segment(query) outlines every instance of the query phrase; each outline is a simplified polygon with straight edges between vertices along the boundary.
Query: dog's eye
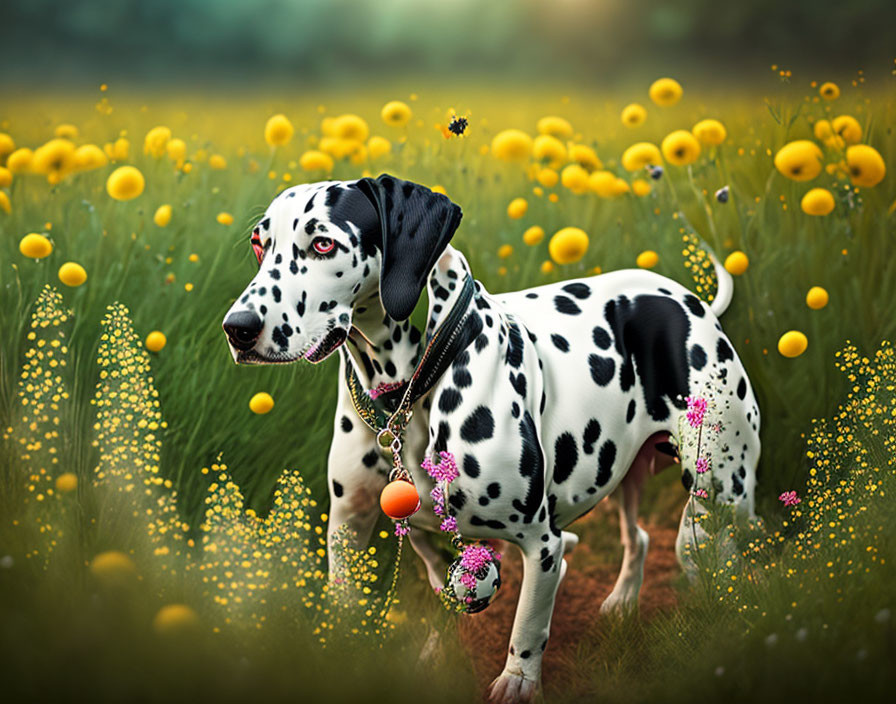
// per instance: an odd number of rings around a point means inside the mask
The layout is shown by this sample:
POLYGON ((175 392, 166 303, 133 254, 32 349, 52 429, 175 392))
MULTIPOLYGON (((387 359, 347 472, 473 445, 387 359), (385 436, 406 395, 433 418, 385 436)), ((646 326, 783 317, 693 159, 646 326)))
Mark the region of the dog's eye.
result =
POLYGON ((335 248, 335 242, 330 238, 322 237, 318 237, 313 240, 312 245, 313 249, 320 255, 326 255, 332 253, 335 248))
POLYGON ((259 231, 257 227, 252 233, 250 241, 253 251, 259 264, 260 265, 264 257, 264 249, 261 242, 259 231))

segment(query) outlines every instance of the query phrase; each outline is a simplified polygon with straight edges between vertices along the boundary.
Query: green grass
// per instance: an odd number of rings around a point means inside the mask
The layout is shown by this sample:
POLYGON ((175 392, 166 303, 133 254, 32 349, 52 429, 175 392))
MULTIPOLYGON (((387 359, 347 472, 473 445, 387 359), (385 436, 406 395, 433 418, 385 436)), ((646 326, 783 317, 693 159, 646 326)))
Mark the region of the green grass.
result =
MULTIPOLYGON (((27 97, 4 106, 8 129, 19 145, 38 146, 61 120, 77 122, 84 140, 104 143, 126 129, 132 141, 130 161, 147 176, 147 192, 131 203, 115 203, 103 189, 110 167, 74 176, 51 188, 40 175, 17 176, 9 190, 13 213, 0 213, 0 423, 15 427, 19 412, 17 385, 33 303, 46 283, 59 286, 74 313, 67 376, 73 399, 62 420, 68 437, 59 470, 73 471, 86 485, 98 461, 91 400, 97 382, 101 319, 111 302, 125 303, 140 337, 159 328, 169 344, 151 360, 165 422, 159 471, 176 485, 182 516, 195 528, 201 519, 209 479, 200 472, 220 454, 251 506, 265 513, 282 470, 298 467, 311 490, 325 503, 326 456, 335 404, 336 364, 264 368, 233 366, 219 323, 254 271, 247 230, 278 189, 284 171, 299 182, 302 169, 290 166, 319 127, 318 102, 331 114, 356 111, 394 143, 393 154, 371 165, 337 164, 332 178, 358 178, 365 168, 444 187, 466 214, 455 240, 488 290, 500 292, 581 276, 597 265, 606 271, 632 266, 640 250, 658 251, 658 272, 687 284, 677 209, 720 256, 742 248, 752 265, 735 283, 735 299, 722 321, 753 382, 763 416, 758 508, 774 526, 782 520, 777 494, 806 486, 809 468, 804 437, 813 418, 830 417, 849 385, 833 366, 834 354, 849 339, 868 355, 896 328, 896 274, 890 205, 896 196, 892 174, 850 207, 841 197, 832 215, 817 219, 800 212, 799 199, 811 185, 841 190, 847 182, 824 173, 811 184, 793 183, 773 170, 771 154, 791 139, 812 137, 808 117, 854 113, 889 167, 896 162, 895 99, 883 90, 848 88, 835 106, 804 101, 805 89, 777 84, 769 88, 769 108, 758 94, 714 104, 713 94, 689 95, 674 109, 652 109, 647 125, 632 133, 619 126, 618 110, 639 94, 543 96, 466 91, 460 110, 472 114, 469 138, 446 142, 431 125, 443 120, 449 98, 422 95, 402 146, 399 131, 379 123, 379 105, 395 96, 379 90, 352 97, 331 95, 299 102, 154 99, 144 113, 140 96, 114 99, 110 116, 92 111, 95 96, 51 100, 27 97), (544 113, 567 116, 609 169, 625 176, 617 160, 626 146, 714 116, 724 121, 730 138, 719 152, 707 150, 691 170, 670 166, 649 197, 606 200, 557 187, 558 203, 534 195, 523 168, 499 162, 478 150, 505 126, 530 130, 544 113), (141 153, 142 134, 157 123, 169 124, 193 155, 199 148, 225 155, 229 168, 215 172, 200 160, 188 176, 141 153), (584 228, 592 239, 584 260, 546 275, 538 269, 547 256, 547 241, 528 249, 520 236, 533 223, 551 233, 569 224, 584 228), (293 143, 273 156, 260 138, 265 118, 282 109, 298 127, 293 143), (18 240, 50 222, 54 253, 38 263, 19 255, 18 240), (777 354, 777 337, 793 328, 807 333, 810 349, 796 360, 777 354), (70 259, 82 263, 89 275, 86 285, 68 290, 55 279, 59 265, 70 259), (277 405, 268 416, 252 415, 247 400, 261 389, 273 394, 277 405), (807 309, 804 295, 813 284, 826 287, 832 300, 821 312, 807 309), (509 220, 505 206, 516 196, 527 197, 530 209, 522 220, 509 220), (158 229, 151 216, 163 202, 175 208, 170 226, 158 229), (712 192, 728 183, 731 202, 714 202, 712 192), (496 249, 507 242, 515 247, 511 259, 500 261, 496 249), (214 221, 221 210, 237 218, 230 228, 214 221)), ((187 697, 179 682, 224 698, 301 691, 323 696, 335 682, 337 698, 394 688, 398 700, 421 690, 410 663, 422 637, 419 625, 402 629, 386 649, 371 655, 358 643, 357 679, 345 676, 347 657, 310 647, 304 627, 272 626, 274 633, 245 640, 203 636, 189 654, 141 637, 161 598, 197 598, 196 585, 151 574, 124 606, 105 596, 98 607, 84 562, 116 540, 91 530, 89 504, 75 514, 65 550, 56 550, 48 573, 24 557, 33 534, 3 525, 0 552, 15 556, 17 568, 0 573, 4 606, 3 653, 14 655, 7 666, 37 678, 39 663, 54 673, 52 685, 91 681, 100 700, 142 690, 151 699, 187 697), (396 665, 382 670, 381 657, 396 665)), ((790 611, 786 582, 776 571, 760 613, 718 618, 714 597, 697 589, 675 613, 621 630, 597 628, 581 663, 596 676, 587 691, 608 699, 728 698, 783 698, 816 667, 812 692, 833 693, 839 687, 882 686, 872 666, 892 651, 892 623, 875 630, 873 615, 893 601, 891 561, 870 575, 790 611), (801 623, 809 630, 807 641, 794 640, 801 623), (764 637, 778 632, 778 646, 765 647, 764 637)), ((476 696, 472 682, 447 665, 424 674, 436 699, 476 696)), ((4 516, 20 515, 23 469, 11 444, 4 444, 4 516)), ((656 514, 682 494, 673 481, 650 496, 644 511, 656 514)), ((425 592, 403 580, 401 593, 411 615, 425 592)), ((886 538, 880 549, 892 557, 891 519, 878 507, 886 538)), ((48 687, 50 682, 19 679, 16 686, 48 687)))

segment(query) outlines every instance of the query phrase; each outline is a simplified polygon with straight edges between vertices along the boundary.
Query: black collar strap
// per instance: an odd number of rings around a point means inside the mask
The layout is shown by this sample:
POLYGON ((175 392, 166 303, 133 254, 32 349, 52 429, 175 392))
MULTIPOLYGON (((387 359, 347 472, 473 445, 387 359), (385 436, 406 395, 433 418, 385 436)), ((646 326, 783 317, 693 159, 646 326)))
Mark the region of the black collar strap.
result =
POLYGON ((476 286, 469 273, 465 278, 457 300, 429 340, 410 380, 398 388, 374 399, 363 389, 350 361, 346 362, 346 383, 355 408, 362 420, 377 433, 388 428, 395 437, 399 436, 409 420, 412 406, 430 390, 455 359, 482 331, 482 320, 470 307, 476 286))

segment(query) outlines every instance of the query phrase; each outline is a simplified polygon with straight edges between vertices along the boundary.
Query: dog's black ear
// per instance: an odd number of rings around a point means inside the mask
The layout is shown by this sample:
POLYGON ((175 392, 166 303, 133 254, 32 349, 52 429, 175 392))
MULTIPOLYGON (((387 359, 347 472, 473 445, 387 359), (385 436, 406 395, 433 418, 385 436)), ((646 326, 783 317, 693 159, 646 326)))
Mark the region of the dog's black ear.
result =
POLYGON ((380 240, 373 243, 381 250, 380 297, 387 314, 394 320, 405 320, 411 315, 426 283, 427 276, 459 226, 462 216, 461 208, 444 195, 438 194, 421 185, 401 180, 384 173, 376 179, 362 178, 355 184, 367 197, 379 215, 380 240))

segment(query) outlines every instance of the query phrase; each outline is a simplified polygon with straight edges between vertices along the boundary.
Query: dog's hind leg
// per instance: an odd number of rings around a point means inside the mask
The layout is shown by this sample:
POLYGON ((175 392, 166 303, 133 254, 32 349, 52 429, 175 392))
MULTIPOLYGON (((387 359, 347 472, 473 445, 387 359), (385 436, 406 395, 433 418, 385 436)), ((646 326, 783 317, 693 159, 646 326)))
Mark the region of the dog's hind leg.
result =
POLYGON ((447 570, 447 563, 422 532, 418 530, 411 530, 409 534, 409 540, 414 551, 424 563, 430 585, 436 591, 440 591, 444 586, 444 581, 447 570))

